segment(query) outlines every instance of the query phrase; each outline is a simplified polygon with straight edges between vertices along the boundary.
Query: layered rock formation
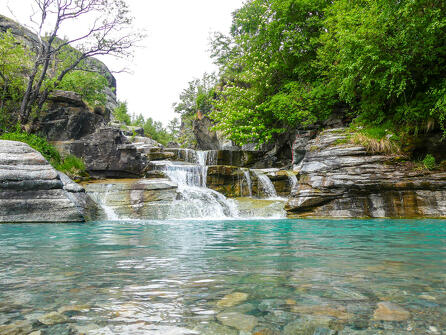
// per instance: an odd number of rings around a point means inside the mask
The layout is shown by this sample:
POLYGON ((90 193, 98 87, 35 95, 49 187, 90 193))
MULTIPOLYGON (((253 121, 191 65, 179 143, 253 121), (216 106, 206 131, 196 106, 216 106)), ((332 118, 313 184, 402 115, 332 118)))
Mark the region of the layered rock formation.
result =
POLYGON ((0 222, 52 222, 56 223, 63 222, 83 222, 93 216, 95 212, 95 207, 87 196, 83 188, 73 182, 66 176, 58 172, 46 161, 42 155, 24 143, 12 141, 0 141, 0 222))
POLYGON ((368 153, 365 147, 349 144, 344 128, 323 131, 314 140, 309 140, 305 148, 305 155, 300 164, 300 176, 299 187, 287 204, 286 209, 290 217, 314 216, 335 217, 446 217, 446 173, 432 173, 422 170, 415 170, 406 165, 395 163, 392 157, 368 153))
POLYGON ((103 211, 109 211, 102 213, 102 217, 110 219, 124 218, 135 219, 165 219, 168 215, 171 204, 176 198, 177 185, 164 178, 158 179, 130 179, 110 180, 83 184, 87 192, 101 206, 103 211))
POLYGON ((92 134, 84 137, 79 140, 56 142, 54 143, 62 153, 74 155, 83 159, 85 163, 87 172, 93 177, 102 178, 126 178, 139 177, 143 175, 147 164, 147 159, 123 134, 119 129, 108 127, 103 127, 98 129, 92 134))
POLYGON ((62 91, 57 90, 52 93, 49 98, 47 110, 43 114, 38 123, 36 131, 45 137, 50 141, 55 141, 78 140, 85 136, 92 134, 99 128, 107 123, 110 119, 110 115, 99 109, 92 111, 88 108, 80 96, 74 92, 62 91))

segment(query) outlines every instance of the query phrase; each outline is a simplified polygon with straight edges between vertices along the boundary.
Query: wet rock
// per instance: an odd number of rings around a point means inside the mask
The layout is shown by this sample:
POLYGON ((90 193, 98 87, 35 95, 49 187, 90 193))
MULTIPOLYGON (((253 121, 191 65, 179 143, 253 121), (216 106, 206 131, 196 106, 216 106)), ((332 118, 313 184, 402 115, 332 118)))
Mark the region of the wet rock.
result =
POLYGON ((217 306, 221 308, 222 308, 232 307, 246 301, 249 295, 246 293, 239 292, 235 292, 224 296, 221 300, 217 302, 217 306))
POLYGON ((280 332, 275 330, 267 329, 264 329, 257 331, 252 334, 254 335, 280 335, 280 332))
POLYGON ((375 320, 386 321, 407 321, 410 317, 410 313, 406 310, 400 306, 391 302, 381 302, 377 304, 377 308, 374 313, 373 317, 375 320))
POLYGON ((335 308, 328 306, 320 305, 322 306, 302 306, 298 305, 296 306, 292 306, 291 309, 292 312, 306 315, 325 316, 332 317, 343 320, 347 320, 352 316, 342 308, 335 308))
POLYGON ((41 330, 42 335, 79 335, 79 334, 76 329, 67 324, 57 324, 41 330))
POLYGON ((280 299, 267 299, 261 301, 258 306, 258 309, 263 312, 266 311, 271 311, 278 308, 284 304, 284 301, 280 299))
POLYGON ((248 315, 235 312, 225 312, 217 315, 217 319, 222 323, 227 326, 233 327, 239 330, 248 332, 252 331, 258 322, 257 318, 251 315, 248 315))
MULTIPOLYGON (((116 179, 85 183, 84 186, 88 195, 98 203, 112 208, 117 217, 124 217, 132 219, 164 219, 168 216, 172 201, 177 197, 177 185, 167 179, 163 178, 161 179, 116 179)), ((100 215, 105 217, 106 212, 100 215)))
POLYGON ((88 305, 72 305, 70 306, 63 306, 58 309, 58 313, 60 313, 62 314, 66 312, 86 312, 90 310, 90 306, 88 305))
POLYGON ((69 321, 69 319, 64 315, 60 313, 56 312, 51 312, 39 318, 39 322, 40 322, 46 325, 53 325, 65 323, 69 321))
POLYGON ((30 321, 26 320, 24 321, 19 321, 6 325, 0 325, 0 334, 3 335, 18 335, 29 334, 32 330, 32 324, 30 321))

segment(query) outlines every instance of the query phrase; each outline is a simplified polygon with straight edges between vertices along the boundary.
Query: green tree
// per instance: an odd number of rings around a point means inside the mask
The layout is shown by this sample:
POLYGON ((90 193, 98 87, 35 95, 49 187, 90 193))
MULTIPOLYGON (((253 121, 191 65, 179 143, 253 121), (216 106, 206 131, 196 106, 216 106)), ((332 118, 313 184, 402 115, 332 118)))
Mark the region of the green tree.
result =
POLYGON ((341 100, 349 104, 366 123, 380 124, 390 119, 397 127, 402 127, 415 132, 428 124, 431 116, 444 127, 446 74, 446 2, 439 0, 398 1, 386 0, 364 0, 358 1, 338 0, 327 10, 327 17, 324 23, 326 30, 321 37, 322 46, 318 51, 319 64, 327 77, 327 85, 336 89, 341 100))
POLYGON ((107 99, 105 92, 108 83, 106 78, 98 73, 94 72, 80 71, 76 70, 67 74, 58 85, 56 88, 63 90, 72 91, 79 93, 83 99, 92 107, 97 106, 105 106, 107 99))
POLYGON ((37 43, 33 46, 32 63, 30 71, 26 73, 27 80, 20 108, 20 118, 23 124, 28 122, 32 110, 39 112, 42 108, 51 90, 59 86, 65 76, 74 70, 78 70, 87 65, 90 58, 101 55, 127 56, 136 42, 140 40, 143 36, 132 29, 132 21, 127 4, 124 0, 84 0, 80 1, 58 0, 34 0, 33 5, 33 14, 30 24, 34 26, 34 31, 37 37, 37 43), (78 21, 87 20, 79 26, 78 35, 68 39, 59 39, 59 33, 68 22, 78 21))
POLYGON ((131 118, 128 112, 127 102, 125 101, 119 101, 118 104, 118 106, 114 109, 113 114, 114 118, 118 121, 126 125, 130 125, 131 123, 131 118))
POLYGON ((318 38, 324 29, 323 22, 325 9, 332 1, 318 0, 253 0, 247 2, 242 8, 235 12, 230 36, 224 37, 219 33, 212 43, 214 61, 220 66, 222 89, 219 93, 219 100, 215 103, 216 111, 211 115, 217 122, 216 129, 222 130, 229 138, 240 144, 256 141, 267 142, 290 127, 311 123, 318 119, 326 117, 331 111, 336 101, 335 92, 327 90, 321 79, 318 69, 313 66, 316 59, 319 45, 318 38))
POLYGON ((13 112, 19 107, 21 98, 23 97, 25 82, 23 73, 26 72, 31 65, 30 59, 25 48, 17 41, 10 31, 0 33, 0 127, 4 129, 10 126, 17 121, 16 116, 13 112))

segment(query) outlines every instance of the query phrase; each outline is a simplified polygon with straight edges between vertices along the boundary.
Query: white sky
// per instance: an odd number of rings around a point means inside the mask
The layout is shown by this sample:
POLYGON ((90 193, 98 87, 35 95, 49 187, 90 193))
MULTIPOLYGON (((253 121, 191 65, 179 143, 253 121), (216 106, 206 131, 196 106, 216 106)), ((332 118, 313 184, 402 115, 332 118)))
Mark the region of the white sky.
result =
MULTIPOLYGON (((177 101, 180 93, 186 87, 188 82, 196 78, 200 78, 204 72, 212 72, 217 70, 209 55, 209 34, 217 30, 228 34, 232 20, 231 13, 242 6, 244 0, 127 0, 135 19, 135 26, 146 31, 148 36, 142 44, 144 48, 136 50, 134 59, 130 65, 125 64, 122 60, 107 58, 102 59, 110 69, 115 70, 129 66, 132 73, 116 73, 118 99, 127 101, 130 113, 140 114, 161 121, 166 125, 169 120, 178 115, 173 112, 172 104, 177 101)), ((14 10, 15 18, 25 24, 32 0, 0 0, 0 13, 12 17, 6 5, 14 10)))

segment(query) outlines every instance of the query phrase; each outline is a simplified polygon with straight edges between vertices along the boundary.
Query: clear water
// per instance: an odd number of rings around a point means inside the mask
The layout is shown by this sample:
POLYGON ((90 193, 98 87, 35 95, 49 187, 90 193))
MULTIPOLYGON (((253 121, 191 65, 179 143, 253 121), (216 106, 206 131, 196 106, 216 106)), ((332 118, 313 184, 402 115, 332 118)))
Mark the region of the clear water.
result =
POLYGON ((34 330, 42 330, 44 334, 189 334, 250 334, 267 329, 263 334, 444 334, 446 327, 446 221, 376 220, 365 221, 342 220, 273 220, 232 221, 128 221, 51 225, 0 225, 0 333, 4 327, 28 319, 34 330), (399 322, 373 320, 373 314, 379 301, 392 301, 411 313, 409 319, 399 322), (36 321, 44 315, 57 310, 68 318, 60 324, 47 326, 36 321), (235 321, 235 326, 223 326, 222 311, 241 313, 244 319, 235 321), (222 297, 235 292, 244 293, 243 299, 229 308, 222 297), (258 323, 247 331, 235 330, 249 319, 258 323))

